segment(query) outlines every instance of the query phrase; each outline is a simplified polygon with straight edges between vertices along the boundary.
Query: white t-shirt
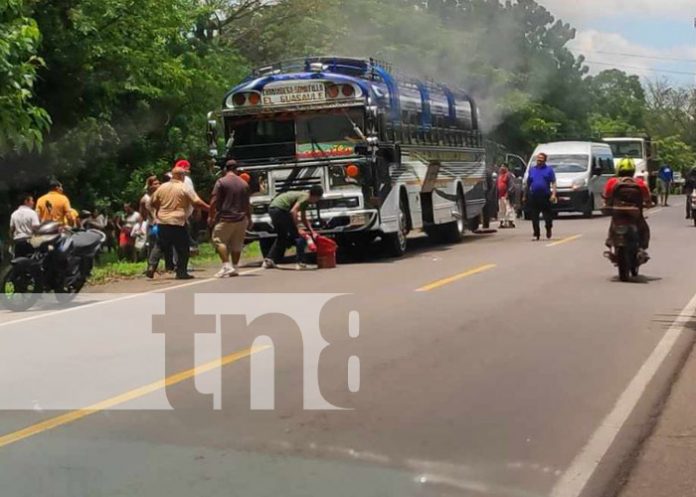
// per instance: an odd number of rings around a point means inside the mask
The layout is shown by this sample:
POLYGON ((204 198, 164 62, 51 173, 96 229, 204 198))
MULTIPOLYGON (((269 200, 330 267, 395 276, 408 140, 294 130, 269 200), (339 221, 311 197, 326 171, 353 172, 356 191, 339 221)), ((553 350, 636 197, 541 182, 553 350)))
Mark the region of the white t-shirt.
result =
POLYGON ((15 241, 25 240, 29 238, 33 235, 33 231, 40 223, 38 215, 35 211, 27 206, 22 205, 11 215, 10 226, 15 241))

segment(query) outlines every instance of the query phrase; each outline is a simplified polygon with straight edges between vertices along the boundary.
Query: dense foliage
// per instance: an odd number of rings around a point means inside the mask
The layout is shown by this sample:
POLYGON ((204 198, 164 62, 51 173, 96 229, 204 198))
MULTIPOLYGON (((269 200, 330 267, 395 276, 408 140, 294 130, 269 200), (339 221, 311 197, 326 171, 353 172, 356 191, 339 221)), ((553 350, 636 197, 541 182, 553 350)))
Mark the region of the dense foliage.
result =
POLYGON ((470 91, 480 103, 488 137, 521 154, 529 153, 537 142, 557 139, 598 137, 607 132, 649 132, 662 140, 667 157, 678 168, 691 166, 696 136, 694 91, 657 82, 644 88, 638 78, 614 69, 589 77, 582 57, 575 57, 567 45, 576 32, 533 0, 500 3, 489 0, 233 0, 0 0, 0 189, 4 216, 14 202, 13 195, 22 190, 41 191, 52 174, 62 179, 75 204, 81 208, 117 208, 121 202, 137 200, 147 174, 164 172, 178 156, 191 159, 200 190, 204 192, 212 177, 203 134, 207 112, 219 106, 224 91, 244 76, 250 66, 308 54, 370 55, 390 61, 405 72, 441 80, 470 91))

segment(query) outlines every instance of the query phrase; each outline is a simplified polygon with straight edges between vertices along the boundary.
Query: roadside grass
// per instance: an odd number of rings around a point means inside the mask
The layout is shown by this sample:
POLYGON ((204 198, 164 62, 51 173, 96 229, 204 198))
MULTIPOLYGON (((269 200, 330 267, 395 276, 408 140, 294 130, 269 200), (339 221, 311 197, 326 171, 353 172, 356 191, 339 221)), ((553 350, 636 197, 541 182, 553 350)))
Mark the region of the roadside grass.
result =
MULTIPOLYGON (((147 267, 146 261, 138 262, 119 261, 116 252, 106 252, 99 255, 99 260, 92 272, 89 283, 93 285, 103 284, 112 281, 135 278, 143 275, 147 267)), ((191 263, 194 267, 199 266, 208 266, 217 263, 219 259, 211 243, 206 242, 199 245, 199 254, 191 258, 191 263)), ((255 242, 245 246, 242 256, 242 260, 256 259, 261 256, 259 244, 255 242)))

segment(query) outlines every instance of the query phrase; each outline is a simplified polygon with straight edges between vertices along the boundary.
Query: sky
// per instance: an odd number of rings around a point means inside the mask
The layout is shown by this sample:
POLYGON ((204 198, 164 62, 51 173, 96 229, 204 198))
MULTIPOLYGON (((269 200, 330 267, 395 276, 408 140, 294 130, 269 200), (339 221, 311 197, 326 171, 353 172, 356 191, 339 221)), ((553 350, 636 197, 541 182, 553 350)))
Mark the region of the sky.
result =
POLYGON ((615 67, 648 79, 665 78, 673 82, 685 85, 696 85, 696 29, 694 22, 696 15, 696 0, 537 0, 557 17, 577 28, 577 37, 569 46, 575 53, 585 55, 592 74, 608 68, 615 67))

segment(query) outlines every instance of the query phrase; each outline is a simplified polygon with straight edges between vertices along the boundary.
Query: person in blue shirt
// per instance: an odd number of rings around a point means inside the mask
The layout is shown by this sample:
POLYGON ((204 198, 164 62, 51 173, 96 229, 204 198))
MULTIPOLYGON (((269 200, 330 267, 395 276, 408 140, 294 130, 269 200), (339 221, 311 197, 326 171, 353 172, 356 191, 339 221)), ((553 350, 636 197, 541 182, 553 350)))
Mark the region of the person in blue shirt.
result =
POLYGON ((547 240, 552 237, 553 221, 553 206, 557 201, 556 178, 553 168, 547 165, 548 156, 544 153, 539 153, 537 157, 535 166, 531 168, 528 175, 525 196, 525 203, 532 222, 534 239, 538 241, 541 235, 540 230, 540 215, 543 213, 545 223, 547 240))
POLYGON ((668 164, 663 164, 658 173, 658 182, 657 180, 658 195, 662 206, 668 206, 668 200, 672 184, 674 180, 674 174, 672 169, 668 164))

